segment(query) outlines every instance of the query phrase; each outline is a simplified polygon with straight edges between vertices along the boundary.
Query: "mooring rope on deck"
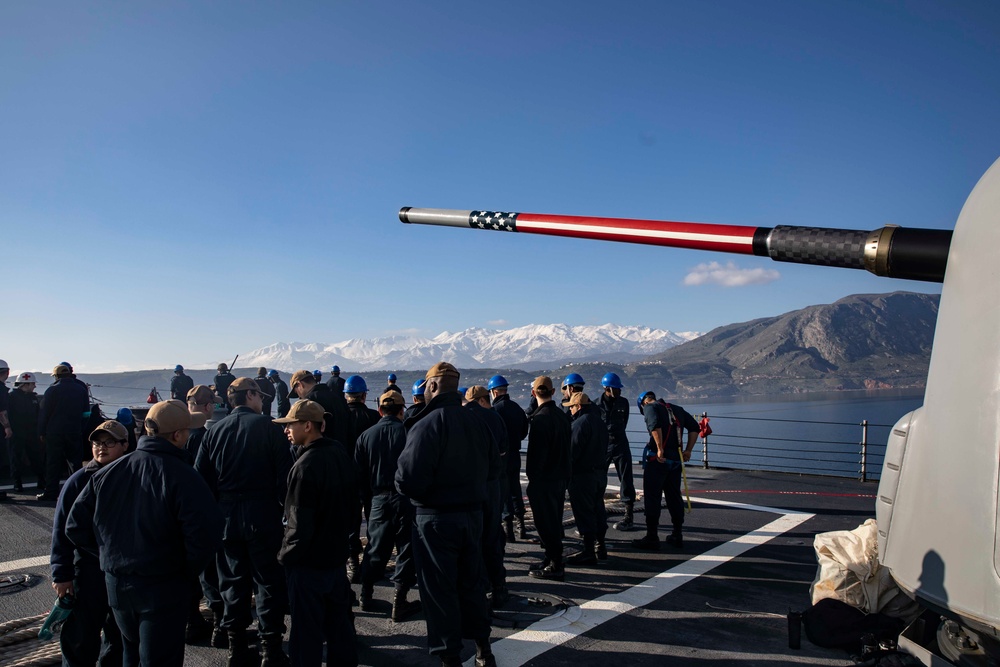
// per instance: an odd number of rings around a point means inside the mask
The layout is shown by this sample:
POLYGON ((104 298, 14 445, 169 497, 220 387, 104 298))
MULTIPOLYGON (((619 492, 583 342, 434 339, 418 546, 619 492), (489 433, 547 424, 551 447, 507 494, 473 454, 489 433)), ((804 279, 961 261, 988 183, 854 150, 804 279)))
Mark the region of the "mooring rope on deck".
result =
POLYGON ((37 637, 47 613, 35 616, 8 621, 0 624, 0 664, 10 667, 39 667, 60 664, 62 659, 59 641, 42 641, 37 637))

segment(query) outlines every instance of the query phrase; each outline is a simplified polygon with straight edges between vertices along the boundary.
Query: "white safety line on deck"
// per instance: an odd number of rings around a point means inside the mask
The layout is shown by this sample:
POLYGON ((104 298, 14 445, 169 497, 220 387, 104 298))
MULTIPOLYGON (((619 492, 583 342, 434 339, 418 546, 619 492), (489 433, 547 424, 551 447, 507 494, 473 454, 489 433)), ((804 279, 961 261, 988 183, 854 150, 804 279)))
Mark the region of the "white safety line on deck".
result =
MULTIPOLYGON (((551 649, 580 636, 616 617, 652 603, 686 583, 798 526, 814 516, 810 513, 711 499, 699 498, 694 502, 778 514, 778 518, 759 528, 713 548, 620 593, 605 595, 541 620, 523 630, 491 644, 499 667, 513 667, 522 665, 551 649)), ((474 657, 463 663, 467 666, 474 666, 474 657)))
POLYGON ((50 557, 47 553, 46 555, 4 562, 0 562, 0 574, 12 572, 20 569, 38 567, 44 565, 48 565, 50 561, 50 557))

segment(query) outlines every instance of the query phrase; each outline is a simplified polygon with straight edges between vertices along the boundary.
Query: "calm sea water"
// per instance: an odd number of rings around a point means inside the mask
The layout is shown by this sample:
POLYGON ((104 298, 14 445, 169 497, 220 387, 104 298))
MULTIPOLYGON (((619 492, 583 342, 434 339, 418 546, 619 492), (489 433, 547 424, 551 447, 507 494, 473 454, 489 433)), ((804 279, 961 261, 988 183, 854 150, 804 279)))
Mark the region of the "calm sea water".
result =
MULTIPOLYGON (((743 397, 737 399, 678 402, 698 419, 706 412, 714 433, 708 438, 707 455, 710 467, 773 470, 852 477, 859 476, 861 467, 862 421, 868 420, 867 477, 872 480, 879 477, 887 439, 892 426, 905 414, 919 407, 923 401, 922 391, 852 392, 834 392, 802 395, 743 397)), ((647 439, 641 415, 634 406, 629 422, 629 440, 637 459, 647 439)), ((704 457, 700 440, 695 446, 691 462, 698 463, 704 457)))

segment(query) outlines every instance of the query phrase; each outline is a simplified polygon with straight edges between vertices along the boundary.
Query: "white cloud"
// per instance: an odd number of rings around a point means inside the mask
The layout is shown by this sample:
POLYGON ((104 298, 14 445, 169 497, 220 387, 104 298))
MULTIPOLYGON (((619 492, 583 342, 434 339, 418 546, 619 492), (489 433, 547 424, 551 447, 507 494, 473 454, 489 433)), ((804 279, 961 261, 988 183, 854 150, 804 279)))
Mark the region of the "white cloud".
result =
POLYGON ((508 321, 504 319, 499 319, 495 320, 491 320, 486 323, 489 325, 498 327, 507 325, 508 321))
POLYGON ((774 269, 755 268, 751 269, 740 268, 733 262, 728 262, 724 265, 717 262, 710 262, 697 265, 684 277, 683 284, 688 286, 717 285, 724 287, 739 287, 756 284, 763 284, 771 282, 780 278, 780 273, 774 269))

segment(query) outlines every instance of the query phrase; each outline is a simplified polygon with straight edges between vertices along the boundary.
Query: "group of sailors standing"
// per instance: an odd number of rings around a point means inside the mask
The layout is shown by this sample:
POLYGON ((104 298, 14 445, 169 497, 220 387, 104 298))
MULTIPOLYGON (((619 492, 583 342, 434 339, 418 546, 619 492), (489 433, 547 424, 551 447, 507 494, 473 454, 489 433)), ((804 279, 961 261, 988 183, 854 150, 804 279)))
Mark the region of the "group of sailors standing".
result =
MULTIPOLYGON (((185 643, 209 639, 213 646, 228 648, 228 666, 256 665, 257 655, 248 642, 252 597, 256 603, 262 667, 290 665, 282 643, 286 613, 290 614, 289 652, 292 665, 320 665, 325 643, 327 664, 358 664, 352 604, 375 613, 374 586, 384 576, 391 553, 397 550, 390 618, 400 622, 423 609, 430 652, 445 665, 459 665, 463 639, 475 641, 477 666, 497 664, 490 647, 490 607, 500 608, 509 600, 504 562, 505 543, 527 538, 521 480, 521 442, 526 436, 527 497, 544 555, 528 572, 531 577, 563 581, 566 565, 589 565, 608 559, 604 502, 609 464, 615 464, 627 513, 615 529, 633 528, 635 494, 626 429, 630 409, 617 374, 604 375, 601 398, 592 402, 575 372, 564 379, 560 406, 550 377, 540 376, 531 384, 532 405, 527 413, 509 397, 507 380, 495 374, 485 386, 459 387, 459 370, 441 361, 412 387, 413 403, 408 409, 393 374, 374 411, 366 405, 367 387, 361 375, 322 383, 311 371, 295 371, 286 387, 277 372, 261 368, 257 378, 234 378, 221 363, 214 389, 180 380, 171 392, 185 397, 153 404, 144 422, 145 434, 130 453, 126 428, 111 420, 89 433, 94 459, 71 477, 60 494, 53 533, 52 582, 59 596, 74 595, 91 611, 68 621, 62 639, 65 664, 113 664, 116 651, 127 665, 182 665, 185 643), (563 559, 563 513, 567 490, 583 544, 579 551, 563 559), (215 623, 202 618, 198 605, 204 595, 215 623), (360 536, 362 511, 368 519, 363 559, 360 536), (273 420, 264 405, 277 400, 279 417, 273 420), (420 601, 407 599, 413 587, 419 586, 420 601), (283 411, 290 394, 299 400, 283 411), (350 587, 360 583, 360 599, 350 587)), ((680 461, 689 459, 699 426, 687 412, 644 393, 637 402, 651 436, 643 457, 647 535, 632 544, 639 549, 658 549, 660 493, 665 495, 674 528, 667 541, 680 548, 684 514, 680 491, 680 461), (689 432, 686 450, 680 448, 683 429, 689 432)), ((187 377, 179 366, 174 379, 187 377)))

